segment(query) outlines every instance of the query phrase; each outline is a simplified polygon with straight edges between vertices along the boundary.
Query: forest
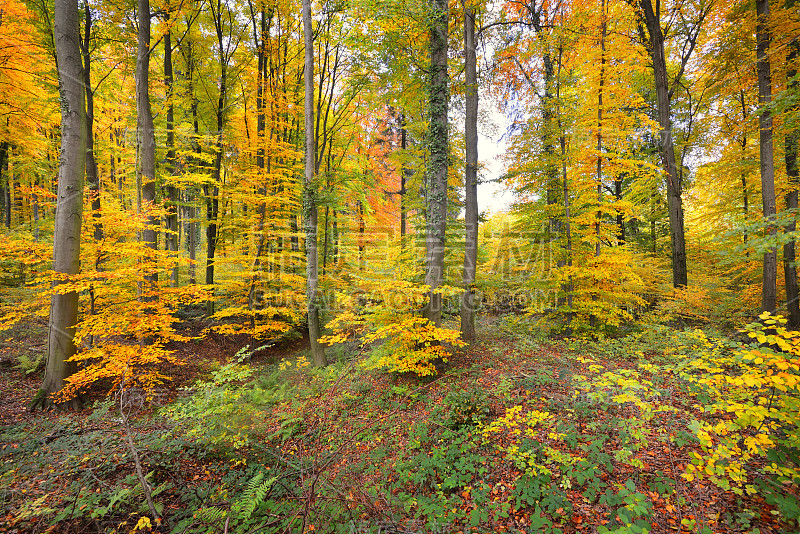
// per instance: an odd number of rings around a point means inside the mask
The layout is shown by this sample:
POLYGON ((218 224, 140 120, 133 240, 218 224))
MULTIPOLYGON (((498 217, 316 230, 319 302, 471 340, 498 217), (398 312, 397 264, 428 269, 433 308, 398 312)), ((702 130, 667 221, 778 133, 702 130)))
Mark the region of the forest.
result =
POLYGON ((4 0, 0 5, 0 533, 299 533, 788 534, 800 532, 800 295, 796 266, 800 186, 800 8, 794 0, 4 0), (503 190, 513 200, 500 207, 489 194, 503 190))

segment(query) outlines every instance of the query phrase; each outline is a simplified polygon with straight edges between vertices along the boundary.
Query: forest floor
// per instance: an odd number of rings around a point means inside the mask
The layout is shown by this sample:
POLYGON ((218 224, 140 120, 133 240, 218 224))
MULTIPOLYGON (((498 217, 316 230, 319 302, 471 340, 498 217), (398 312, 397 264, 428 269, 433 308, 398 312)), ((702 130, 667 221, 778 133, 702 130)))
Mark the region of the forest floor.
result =
MULTIPOLYGON (((172 383, 152 397, 134 393, 106 401, 100 387, 86 395, 89 408, 78 412, 27 412, 26 407, 42 380, 39 371, 25 375, 19 357, 41 354, 44 325, 26 325, 0 338, 0 532, 152 532, 543 533, 786 533, 798 531, 778 508, 798 499, 798 487, 786 484, 772 499, 765 490, 742 495, 705 479, 682 477, 701 445, 690 429, 694 421, 707 419, 695 395, 669 366, 676 348, 661 334, 603 343, 550 340, 523 332, 515 319, 484 318, 479 331, 479 342, 454 354, 444 371, 431 380, 364 370, 357 346, 328 351, 337 361, 324 370, 311 369, 304 339, 247 356, 239 351, 248 340, 210 336, 174 348, 186 363, 171 370, 172 383), (119 409, 131 417, 131 437, 151 487, 160 521, 151 522, 119 409)), ((746 467, 752 479, 758 478, 758 461, 746 467)))

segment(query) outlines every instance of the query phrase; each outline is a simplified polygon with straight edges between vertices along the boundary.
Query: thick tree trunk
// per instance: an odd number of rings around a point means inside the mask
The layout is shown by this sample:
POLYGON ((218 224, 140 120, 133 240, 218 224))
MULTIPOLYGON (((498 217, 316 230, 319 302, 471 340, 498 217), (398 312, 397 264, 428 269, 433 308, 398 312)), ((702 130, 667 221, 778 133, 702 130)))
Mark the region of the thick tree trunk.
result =
MULTIPOLYGON (((86 131, 84 87, 79 42, 78 6, 76 0, 55 0, 55 38, 59 75, 62 119, 57 201, 54 231, 53 268, 55 272, 70 275, 78 274, 80 269, 80 245, 83 199, 83 182, 86 160, 86 131)), ((53 403, 51 395, 64 388, 66 378, 76 371, 76 363, 66 361, 75 354, 76 348, 73 340, 78 312, 78 294, 74 291, 62 294, 54 294, 51 298, 48 339, 48 354, 44 382, 31 407, 50 407, 53 403)), ((76 398, 69 403, 75 407, 80 406, 80 400, 76 398)))
POLYGON ((429 153, 427 173, 427 201, 426 270, 425 283, 430 287, 429 300, 423 311, 423 316, 438 326, 441 324, 442 306, 442 296, 435 291, 443 283, 445 247, 445 238, 447 222, 447 183, 449 150, 448 131, 448 26, 449 12, 446 0, 432 0, 431 7, 433 11, 430 30, 429 101, 428 105, 429 123, 428 135, 429 153))
POLYGON ((322 367, 327 364, 324 348, 319 339, 321 333, 319 309, 318 280, 317 211, 315 196, 315 172, 316 144, 314 124, 314 58, 311 10, 311 0, 302 0, 302 8, 305 54, 304 78, 305 90, 304 104, 305 120, 305 165, 303 207, 304 223, 306 238, 307 309, 308 317, 309 339, 312 352, 312 360, 316 366, 322 367))
MULTIPOLYGON (((784 247, 784 270, 787 298, 787 306, 789 314, 789 326, 795 329, 800 327, 800 291, 798 287, 797 275, 795 263, 796 259, 796 243, 792 239, 784 247)), ((790 190, 787 196, 787 209, 798 209, 798 191, 800 187, 800 174, 797 161, 800 132, 796 128, 785 135, 784 144, 784 156, 786 169, 790 190)), ((796 38, 789 44, 789 52, 787 58, 787 64, 791 66, 787 72, 787 78, 791 80, 789 87, 796 95, 798 89, 798 83, 795 78, 797 71, 793 66, 798 58, 800 46, 800 39, 796 38)), ((786 228, 786 232, 794 232, 797 225, 793 222, 786 228)), ((787 0, 787 7, 794 8, 795 0, 787 0)))
POLYGON ((478 90, 476 66, 475 27, 475 10, 468 6, 464 12, 465 76, 466 113, 465 122, 466 155, 465 176, 465 247, 463 277, 462 281, 464 289, 461 305, 461 332, 464 340, 472 342, 476 339, 475 324, 475 287, 478 245, 478 208, 477 185, 478 143, 477 121, 478 105, 478 90))
MULTIPOLYGON (((762 191, 762 199, 763 215, 766 223, 775 218, 776 210, 773 152, 773 119, 768 107, 771 101, 771 77, 768 50, 770 43, 770 37, 768 28, 769 10, 769 0, 756 0, 757 14, 757 67, 759 94, 759 104, 762 109, 759 119, 760 143, 760 168, 762 191)), ((777 302, 777 252, 775 246, 764 254, 763 265, 761 311, 775 312, 777 302)), ((767 230, 771 236, 777 236, 777 228, 773 225, 767 230)))
MULTIPOLYGON (((149 96, 150 32, 150 7, 149 0, 137 0, 139 30, 137 48, 136 75, 137 129, 139 149, 139 171, 142 201, 148 203, 148 209, 155 201, 155 134, 149 96)), ((150 215, 142 235, 143 240, 150 249, 157 249, 157 236, 158 218, 150 215)), ((152 292, 158 275, 154 273, 145 277, 146 281, 151 282, 142 289, 146 299, 152 296, 147 294, 152 292)))
POLYGON ((666 176, 672 254, 673 286, 677 288, 688 284, 682 193, 682 185, 677 169, 673 141, 668 77, 665 58, 664 41, 659 15, 653 8, 651 0, 640 0, 644 15, 646 27, 649 33, 658 111, 661 133, 660 152, 666 176))

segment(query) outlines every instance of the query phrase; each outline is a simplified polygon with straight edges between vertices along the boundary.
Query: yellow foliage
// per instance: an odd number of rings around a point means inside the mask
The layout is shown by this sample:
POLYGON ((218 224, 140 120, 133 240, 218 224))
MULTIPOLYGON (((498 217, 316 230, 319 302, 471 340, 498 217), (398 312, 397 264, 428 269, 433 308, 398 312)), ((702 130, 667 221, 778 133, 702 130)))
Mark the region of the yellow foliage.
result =
POLYGON ((772 459, 779 448, 796 446, 800 432, 800 407, 796 400, 800 392, 800 332, 787 330, 785 318, 764 313, 760 317, 761 322, 748 325, 744 331, 760 345, 743 346, 730 350, 717 341, 706 338, 699 330, 694 334, 700 344, 696 357, 688 362, 680 377, 706 392, 713 399, 704 409, 710 415, 720 414, 725 420, 717 423, 696 421, 691 425, 703 448, 703 454, 696 454, 683 476, 687 480, 705 477, 724 489, 730 489, 738 494, 752 493, 747 465, 755 459, 767 457, 768 461, 763 471, 777 475, 780 480, 791 480, 800 477, 800 466, 789 462, 779 464, 772 459))
MULTIPOLYGON (((465 346, 458 331, 436 326, 428 320, 419 316, 419 311, 427 301, 429 290, 427 286, 415 284, 407 281, 399 280, 389 285, 378 283, 366 284, 354 295, 338 294, 338 300, 344 311, 327 325, 334 333, 320 338, 321 342, 331 345, 343 342, 352 337, 361 336, 362 346, 373 346, 373 354, 366 364, 369 369, 381 368, 391 372, 403 373, 410 372, 422 376, 435 374, 435 360, 446 361, 451 354, 446 345, 465 346)), ((444 296, 458 294, 460 289, 443 286, 436 290, 444 296)))

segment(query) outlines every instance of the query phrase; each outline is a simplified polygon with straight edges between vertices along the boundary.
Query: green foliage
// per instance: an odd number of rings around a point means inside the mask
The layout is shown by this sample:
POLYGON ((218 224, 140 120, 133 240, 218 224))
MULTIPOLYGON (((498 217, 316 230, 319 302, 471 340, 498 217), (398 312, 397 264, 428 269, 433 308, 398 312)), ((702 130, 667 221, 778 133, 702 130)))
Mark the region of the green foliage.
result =
POLYGON ((646 495, 636 491, 636 486, 630 478, 624 485, 619 485, 615 494, 610 488, 599 498, 599 503, 606 504, 614 510, 619 525, 609 528, 602 525, 598 527, 598 532, 605 534, 646 534, 650 532, 651 526, 648 520, 652 514, 652 503, 646 495))
POLYGON ((483 389, 473 388, 473 389, 452 391, 445 396, 443 403, 446 408, 444 420, 445 425, 450 428, 456 430, 462 428, 479 426, 486 418, 489 413, 489 406, 486 394, 483 389))
POLYGON ((20 355, 17 359, 17 363, 15 366, 25 377, 40 370, 44 366, 45 360, 44 353, 39 353, 33 357, 27 354, 20 355))
POLYGON ((322 389, 337 379, 343 365, 333 365, 323 369, 314 369, 306 358, 300 355, 295 361, 284 360, 276 368, 254 380, 255 369, 245 362, 253 352, 245 347, 226 364, 212 372, 209 380, 200 380, 189 391, 190 395, 178 402, 163 409, 161 413, 177 423, 188 435, 209 444, 233 450, 244 448, 256 437, 272 437, 284 440, 296 435, 302 430, 304 418, 300 410, 306 399, 320 393, 322 389), (279 429, 265 436, 269 421, 264 420, 263 411, 267 408, 273 408, 279 429))
POLYGON ((487 457, 480 453, 480 447, 477 441, 478 436, 468 428, 453 429, 443 428, 433 430, 426 424, 420 424, 413 429, 410 436, 409 449, 414 452, 396 467, 399 495, 407 511, 414 510, 415 517, 423 519, 429 529, 439 529, 456 522, 463 522, 475 526, 486 522, 490 511, 486 499, 489 488, 483 479, 487 471, 487 457), (469 499, 485 504, 470 511, 464 511, 463 504, 469 499))

